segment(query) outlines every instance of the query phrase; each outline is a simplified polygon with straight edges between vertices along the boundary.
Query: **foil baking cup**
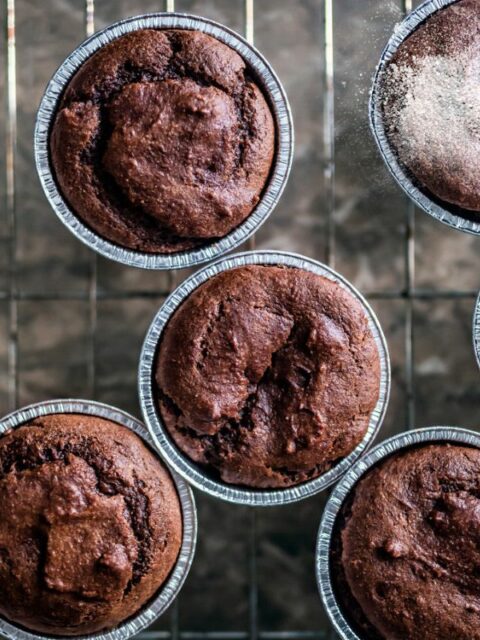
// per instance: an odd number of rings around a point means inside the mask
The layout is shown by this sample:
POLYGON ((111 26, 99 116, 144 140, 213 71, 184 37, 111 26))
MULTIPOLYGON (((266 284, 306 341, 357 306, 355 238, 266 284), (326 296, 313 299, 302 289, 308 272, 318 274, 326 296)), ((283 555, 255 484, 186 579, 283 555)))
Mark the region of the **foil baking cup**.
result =
MULTIPOLYGON (((178 494, 182 511, 183 537, 180 552, 172 572, 153 599, 133 617, 123 622, 115 628, 104 632, 71 637, 80 640, 127 640, 146 628, 161 616, 172 603, 178 594, 188 574, 194 557, 197 534, 197 522, 196 509, 193 494, 189 486, 175 473, 169 469, 178 494)), ((101 403, 83 400, 62 399, 33 404, 12 413, 0 420, 0 436, 11 429, 18 427, 36 418, 52 414, 65 413, 83 414, 100 417, 117 423, 134 431, 152 451, 156 451, 147 429, 141 422, 123 411, 101 403)), ((59 636, 52 636, 29 631, 0 617, 0 635, 10 640, 58 640, 59 636)))
MULTIPOLYGON (((396 181, 417 206, 439 221, 453 228, 472 234, 480 234, 480 221, 474 221, 457 213, 460 209, 454 205, 450 208, 447 202, 441 203, 433 200, 412 181, 412 177, 399 161, 394 149, 391 145, 386 134, 383 120, 382 107, 382 86, 385 72, 389 62, 395 54, 400 46, 417 28, 421 24, 433 14, 459 0, 427 0, 414 10, 400 23, 396 27, 383 52, 375 73, 369 101, 369 113, 370 127, 385 164, 396 181)), ((472 216, 472 212, 465 210, 465 216, 472 216)))
POLYGON ((45 194, 51 206, 59 218, 82 242, 101 255, 127 265, 148 269, 176 269, 190 267, 213 259, 233 249, 248 239, 265 221, 275 207, 285 186, 292 164, 294 139, 292 115, 286 94, 276 74, 266 59, 249 43, 242 37, 226 27, 208 19, 181 13, 152 13, 134 17, 117 22, 98 32, 86 40, 69 55, 56 72, 48 85, 41 101, 37 116, 34 139, 35 160, 38 173, 45 194), (156 254, 134 251, 108 241, 86 226, 69 207, 63 198, 54 176, 50 162, 49 143, 49 134, 62 93, 80 66, 97 50, 126 33, 145 28, 199 30, 214 37, 236 51, 253 71, 269 102, 276 125, 276 149, 270 177, 258 203, 250 215, 236 228, 220 239, 206 243, 204 247, 170 254, 156 254))
POLYGON ((149 431, 165 461, 195 487, 213 496, 232 503, 256 506, 271 506, 295 502, 316 494, 336 482, 360 456, 372 442, 382 423, 388 402, 390 389, 390 363, 386 341, 379 323, 372 309, 360 293, 343 277, 328 267, 309 258, 291 253, 270 251, 255 251, 237 254, 217 260, 188 278, 169 296, 156 315, 147 333, 142 349, 139 368, 139 392, 142 410, 149 431), (154 387, 154 370, 157 350, 164 328, 181 303, 200 285, 221 272, 243 265, 279 265, 307 270, 336 282, 362 303, 379 352, 381 371, 379 398, 370 418, 368 429, 361 443, 346 457, 324 474, 301 484, 283 489, 264 489, 258 490, 222 482, 213 478, 208 473, 182 453, 172 440, 157 410, 154 387))
POLYGON ((474 351, 478 367, 480 368, 480 292, 476 299, 472 325, 473 331, 473 341, 474 351))
POLYGON ((352 628, 342 612, 336 599, 331 579, 331 571, 330 562, 332 538, 337 517, 345 500, 360 478, 372 467, 397 451, 414 446, 436 442, 456 443, 480 448, 480 434, 469 430, 451 427, 444 427, 439 426, 429 428, 409 431, 395 436, 379 444, 367 455, 359 460, 342 479, 333 490, 326 504, 318 532, 316 551, 316 572, 317 584, 324 607, 333 625, 341 640, 367 640, 358 635, 352 628))

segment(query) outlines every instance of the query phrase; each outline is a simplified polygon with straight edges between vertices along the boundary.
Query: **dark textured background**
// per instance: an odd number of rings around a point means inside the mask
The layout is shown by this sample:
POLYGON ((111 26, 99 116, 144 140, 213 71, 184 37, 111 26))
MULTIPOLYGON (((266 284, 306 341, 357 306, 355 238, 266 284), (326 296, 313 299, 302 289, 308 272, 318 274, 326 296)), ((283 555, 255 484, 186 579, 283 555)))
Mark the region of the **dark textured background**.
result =
MULTIPOLYGON (((390 179, 375 150, 367 126, 366 105, 372 72, 387 38, 403 9, 401 0, 334 0, 335 111, 334 158, 324 118, 328 93, 325 70, 324 0, 255 0, 255 43, 273 64, 285 86, 293 109, 296 134, 295 159, 289 183, 279 206, 257 236, 257 247, 294 250, 324 261, 328 256, 328 212, 333 210, 335 267, 367 294, 384 328, 392 357, 393 381, 391 404, 380 438, 403 430, 413 422, 418 426, 441 424, 479 427, 480 384, 471 346, 471 316, 479 280, 480 239, 447 229, 419 211, 415 216, 415 290, 407 290, 406 228, 408 205, 403 195, 390 179), (409 368, 407 342, 410 315, 413 320, 413 394, 408 393, 409 368), (332 159, 335 167, 335 189, 327 173, 332 159), (459 297, 452 297, 453 289, 465 292, 459 297)), ((92 256, 57 220, 41 192, 34 166, 32 140, 35 113, 45 84, 61 61, 85 36, 84 0, 16 0, 18 150, 15 158, 16 202, 6 198, 6 22, 7 0, 2 0, 0 159, 0 190, 5 207, 0 220, 0 411, 4 414, 16 400, 8 395, 8 348, 14 308, 18 310, 18 405, 56 397, 92 397, 139 414, 136 392, 136 365, 142 338, 171 281, 167 274, 139 271, 98 259, 98 313, 93 337, 90 292, 92 256), (15 211, 17 239, 12 241, 8 223, 11 206, 15 211), (9 249, 14 250, 16 278, 8 278, 9 249), (17 305, 8 303, 9 285, 13 282, 17 305), (128 300, 114 299, 126 291, 132 295, 128 300), (88 377, 94 363, 95 386, 88 377), (68 293, 69 301, 55 299, 68 293)), ((219 632, 212 637, 222 640, 227 631, 254 635, 256 622, 263 638, 281 637, 283 631, 315 631, 311 638, 332 637, 315 588, 313 546, 325 496, 318 496, 296 505, 256 512, 210 500, 197 492, 200 526, 198 552, 189 578, 176 607, 159 622, 157 629, 219 632), (259 588, 249 590, 249 581, 256 564, 259 588), (253 540, 251 522, 256 521, 256 536, 253 540)), ((243 33, 244 27, 244 0, 177 0, 176 9, 213 18, 243 33)), ((163 0, 95 0, 96 29, 127 15, 165 9, 163 0)), ((176 273, 173 280, 180 281, 186 274, 176 273)))

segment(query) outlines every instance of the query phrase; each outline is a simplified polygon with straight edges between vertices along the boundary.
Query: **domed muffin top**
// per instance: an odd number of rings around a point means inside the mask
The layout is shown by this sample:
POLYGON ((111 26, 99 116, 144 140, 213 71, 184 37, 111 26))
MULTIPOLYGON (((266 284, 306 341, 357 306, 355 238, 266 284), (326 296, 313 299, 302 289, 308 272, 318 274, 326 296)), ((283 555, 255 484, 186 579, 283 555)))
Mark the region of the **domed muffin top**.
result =
POLYGON ((0 437, 0 614, 10 621, 37 632, 64 635, 81 635, 110 628, 135 614, 157 591, 173 568, 181 545, 182 521, 180 504, 172 479, 163 465, 132 430, 98 417, 72 414, 55 414, 36 419, 0 437))
POLYGON ((156 364, 156 383, 160 413, 169 432, 179 447, 192 459, 218 474, 226 482, 263 488, 291 486, 319 475, 352 451, 364 436, 379 395, 380 367, 378 350, 361 303, 337 283, 303 269, 256 265, 224 271, 203 284, 188 297, 170 319, 161 338, 156 364))
POLYGON ((338 534, 341 550, 332 569, 332 576, 343 574, 337 581, 336 594, 347 616, 355 621, 362 637, 396 640, 437 640, 441 638, 454 638, 458 640, 479 640, 480 633, 480 450, 457 445, 433 444, 405 450, 395 454, 368 472, 353 490, 340 518, 338 534))
POLYGON ((212 37, 198 31, 142 29, 123 36, 102 47, 83 64, 68 85, 59 106, 50 137, 51 161, 61 192, 76 215, 101 236, 119 245, 144 252, 169 253, 195 247, 225 235, 241 223, 253 210, 268 179, 275 147, 275 129, 272 115, 263 94, 243 60, 234 50, 212 37))

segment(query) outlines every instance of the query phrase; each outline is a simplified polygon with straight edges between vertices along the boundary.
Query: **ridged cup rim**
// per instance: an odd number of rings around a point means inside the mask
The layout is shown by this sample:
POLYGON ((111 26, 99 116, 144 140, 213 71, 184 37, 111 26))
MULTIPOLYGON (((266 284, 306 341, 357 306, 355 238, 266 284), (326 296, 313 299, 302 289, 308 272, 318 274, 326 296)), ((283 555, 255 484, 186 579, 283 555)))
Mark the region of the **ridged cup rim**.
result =
POLYGON ((143 415, 148 429, 163 458, 186 480, 195 487, 214 497, 233 503, 255 506, 271 506, 295 502, 316 494, 336 482, 369 446, 379 430, 387 408, 391 381, 389 354, 386 341, 377 318, 369 304, 353 285, 329 267, 310 258, 288 252, 266 251, 252 251, 221 258, 187 278, 166 300, 155 316, 144 340, 139 365, 139 393, 143 415), (170 318, 182 302, 199 286, 218 273, 237 267, 256 264, 267 265, 280 265, 299 268, 321 275, 339 284, 360 302, 365 312, 379 352, 381 368, 379 399, 371 415, 368 430, 361 443, 346 457, 324 474, 306 482, 289 488, 256 490, 215 480, 192 461, 174 444, 157 410, 153 385, 156 352, 163 331, 170 318))
MULTIPOLYGON (((9 640, 57 640, 61 637, 67 637, 79 640, 126 640, 137 634, 158 619, 172 603, 178 594, 189 572, 195 552, 197 532, 197 520, 195 503, 192 491, 188 484, 162 461, 172 478, 180 501, 182 512, 182 543, 177 560, 169 576, 156 595, 134 616, 108 631, 84 635, 62 636, 36 633, 0 617, 0 634, 9 640)), ((102 403, 87 400, 59 399, 32 404, 12 412, 0 420, 0 437, 10 430, 19 427, 36 418, 53 414, 64 413, 89 415, 107 419, 131 430, 138 435, 156 456, 158 453, 147 429, 141 422, 126 412, 102 403)))
MULTIPOLYGON (((452 228, 475 235, 480 234, 480 223, 463 217, 448 210, 448 202, 444 206, 434 201, 425 193, 414 184, 411 177, 398 160, 397 156, 388 139, 385 130, 381 105, 381 87, 386 69, 390 61, 400 46, 418 27, 422 23, 435 13, 458 1, 459 0, 426 0, 417 8, 407 15, 405 19, 396 26, 382 54, 374 75, 373 83, 370 94, 369 109, 370 128, 381 155, 389 171, 399 185, 415 204, 435 219, 452 228)), ((472 215, 469 211, 465 210, 466 215, 472 215)))
POLYGON ((331 545, 336 520, 345 500, 362 476, 375 465, 400 450, 423 444, 442 442, 454 444, 461 444, 480 448, 480 434, 470 430, 456 427, 442 426, 437 426, 428 428, 413 430, 396 435, 379 444, 365 456, 355 463, 350 470, 335 487, 326 504, 320 524, 317 539, 315 562, 317 584, 322 602, 330 620, 342 640, 367 640, 356 634, 338 605, 331 579, 330 563, 331 545))
POLYGON ((194 266, 213 259, 235 248, 249 238, 266 220, 277 204, 287 181, 292 162, 294 137, 292 116, 285 90, 270 64, 255 47, 234 31, 212 20, 188 14, 172 12, 168 13, 159 12, 140 15, 116 22, 99 31, 79 45, 63 62, 50 81, 41 101, 37 116, 34 138, 35 161, 41 184, 50 205, 62 222, 88 247, 107 258, 131 266, 148 269, 178 269, 194 266), (225 236, 200 248, 169 254, 155 254, 132 250, 115 244, 104 238, 91 229, 71 210, 62 196, 50 165, 49 134, 59 100, 65 88, 79 67, 97 50, 124 34, 144 28, 198 30, 210 35, 229 46, 239 54, 255 74, 269 100, 276 127, 276 149, 270 177, 258 203, 250 215, 238 226, 225 236))
POLYGON ((473 316, 472 329, 473 344, 475 356, 478 367, 480 368, 480 292, 476 298, 474 312, 473 316))

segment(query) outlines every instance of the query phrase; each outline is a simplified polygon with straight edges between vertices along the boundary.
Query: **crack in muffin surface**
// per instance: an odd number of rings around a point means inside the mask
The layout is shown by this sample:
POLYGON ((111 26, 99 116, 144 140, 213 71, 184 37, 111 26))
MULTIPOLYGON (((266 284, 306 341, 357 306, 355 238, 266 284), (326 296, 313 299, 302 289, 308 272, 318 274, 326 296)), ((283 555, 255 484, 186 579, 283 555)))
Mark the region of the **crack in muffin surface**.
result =
POLYGON ((239 267, 222 273, 202 285, 183 302, 170 319, 162 334, 157 353, 155 378, 158 408, 164 423, 177 446, 193 460, 230 483, 262 488, 290 486, 319 475, 353 450, 367 432, 370 415, 379 396, 380 364, 378 350, 361 305, 346 291, 334 282, 301 269, 263 266, 239 267))

